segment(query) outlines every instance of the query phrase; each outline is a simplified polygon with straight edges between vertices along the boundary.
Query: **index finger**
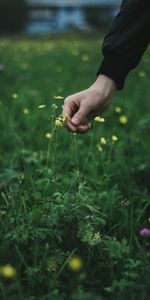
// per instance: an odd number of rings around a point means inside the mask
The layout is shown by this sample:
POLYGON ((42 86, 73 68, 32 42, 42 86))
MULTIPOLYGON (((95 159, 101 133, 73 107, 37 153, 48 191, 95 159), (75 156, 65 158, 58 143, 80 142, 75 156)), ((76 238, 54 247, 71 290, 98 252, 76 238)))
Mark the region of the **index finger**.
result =
POLYGON ((63 110, 62 114, 65 120, 64 123, 65 125, 70 131, 75 132, 76 132, 76 126, 71 123, 70 120, 72 116, 72 110, 71 103, 67 102, 64 101, 63 110))

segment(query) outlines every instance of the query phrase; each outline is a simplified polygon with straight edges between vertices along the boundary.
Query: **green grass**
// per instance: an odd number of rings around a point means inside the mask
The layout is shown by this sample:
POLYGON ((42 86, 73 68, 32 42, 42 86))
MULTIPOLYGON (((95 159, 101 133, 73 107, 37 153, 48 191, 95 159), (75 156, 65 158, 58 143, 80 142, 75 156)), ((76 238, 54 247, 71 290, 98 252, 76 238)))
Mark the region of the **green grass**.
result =
POLYGON ((0 267, 11 264, 17 272, 15 277, 10 279, 5 278, 0 268, 0 299, 23 300, 67 300, 108 300, 123 300, 130 299, 145 300, 149 299, 150 291, 149 283, 150 277, 150 237, 140 236, 139 230, 145 227, 150 228, 150 158, 149 154, 150 142, 150 91, 149 87, 150 69, 150 49, 148 49, 137 69, 132 71, 127 78, 124 90, 116 93, 108 110, 104 114, 106 121, 102 124, 92 121, 92 128, 88 133, 75 135, 67 131, 64 127, 58 128, 54 125, 55 120, 62 112, 63 100, 54 100, 55 95, 66 96, 87 88, 96 78, 96 73, 101 60, 101 48, 102 38, 96 37, 62 37, 56 38, 28 40, 24 39, 0 39, 0 61, 6 68, 0 75, 1 80, 0 97, 0 190, 1 194, 0 207, 0 267), (69 268, 69 260, 76 255, 82 262, 82 268, 77 272, 69 268), (103 146, 103 151, 99 152, 97 146, 101 137, 105 137, 108 143, 103 146), (119 123, 119 118, 122 114, 128 117, 128 123, 123 125, 119 123), (115 106, 119 106, 123 109, 120 115, 115 112, 115 106), (112 144, 111 138, 113 134, 119 138, 116 143, 112 144), (53 131, 52 139, 47 139, 45 135, 53 131), (83 61, 84 54, 89 55, 89 60, 83 61), (46 108, 38 109, 40 104, 47 104, 46 108), (54 102, 58 106, 56 109, 51 106, 54 102))

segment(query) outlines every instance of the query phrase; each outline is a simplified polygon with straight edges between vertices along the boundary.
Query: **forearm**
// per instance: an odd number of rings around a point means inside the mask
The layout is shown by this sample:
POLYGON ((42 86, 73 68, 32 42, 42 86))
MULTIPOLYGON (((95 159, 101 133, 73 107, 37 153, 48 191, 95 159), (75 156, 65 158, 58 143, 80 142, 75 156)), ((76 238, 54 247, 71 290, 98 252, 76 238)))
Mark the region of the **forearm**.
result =
POLYGON ((99 74, 103 74, 111 78, 116 84, 118 90, 123 88, 126 77, 131 69, 135 68, 138 64, 150 40, 150 0, 124 0, 122 3, 121 8, 119 12, 112 23, 111 27, 107 35, 105 36, 102 48, 102 50, 104 57, 102 62, 97 72, 97 77, 99 74))
POLYGON ((94 89, 95 93, 100 94, 101 94, 101 97, 102 95, 104 99, 111 98, 115 92, 117 88, 116 84, 115 84, 114 80, 113 80, 109 77, 105 75, 101 74, 99 74, 96 80, 92 85, 90 88, 94 89))

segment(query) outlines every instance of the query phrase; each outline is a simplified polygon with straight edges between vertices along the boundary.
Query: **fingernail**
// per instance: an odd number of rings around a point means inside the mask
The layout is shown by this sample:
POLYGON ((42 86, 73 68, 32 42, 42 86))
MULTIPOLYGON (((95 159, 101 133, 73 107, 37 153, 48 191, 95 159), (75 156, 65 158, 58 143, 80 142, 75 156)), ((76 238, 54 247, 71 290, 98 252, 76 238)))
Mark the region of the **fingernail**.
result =
POLYGON ((74 124, 77 125, 78 124, 78 120, 76 118, 72 118, 70 121, 74 124))

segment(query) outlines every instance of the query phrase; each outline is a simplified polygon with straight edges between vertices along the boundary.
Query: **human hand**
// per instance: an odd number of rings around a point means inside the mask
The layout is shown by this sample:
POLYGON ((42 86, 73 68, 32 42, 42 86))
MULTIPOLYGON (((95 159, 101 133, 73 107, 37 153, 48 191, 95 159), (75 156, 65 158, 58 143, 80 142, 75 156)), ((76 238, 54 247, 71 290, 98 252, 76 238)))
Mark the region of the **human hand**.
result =
POLYGON ((110 102, 112 97, 116 90, 116 86, 113 80, 105 75, 100 74, 94 84, 93 84, 87 89, 77 93, 69 96, 65 99, 63 109, 63 116, 68 116, 68 117, 64 124, 68 131, 80 133, 84 133, 88 131, 91 126, 89 122, 92 119, 97 116, 105 110, 108 106, 110 102))

